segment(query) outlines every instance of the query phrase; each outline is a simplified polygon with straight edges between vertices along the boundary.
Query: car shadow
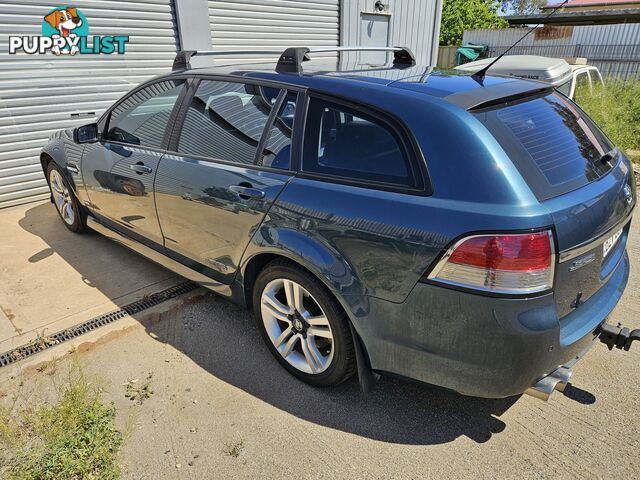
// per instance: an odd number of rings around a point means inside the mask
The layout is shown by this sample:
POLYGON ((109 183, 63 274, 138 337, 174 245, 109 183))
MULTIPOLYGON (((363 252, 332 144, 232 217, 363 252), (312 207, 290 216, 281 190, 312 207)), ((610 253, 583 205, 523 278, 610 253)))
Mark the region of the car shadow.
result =
MULTIPOLYGON (((424 384, 383 375, 370 394, 363 394, 355 377, 337 387, 323 389, 312 387, 297 380, 285 371, 271 355, 263 341, 253 319, 247 311, 213 294, 209 293, 176 309, 140 320, 150 336, 179 350, 210 374, 285 412, 307 421, 352 434, 385 442, 413 445, 444 444, 464 435, 477 443, 484 443, 507 427, 499 417, 515 403, 519 397, 496 400, 472 398, 424 384)), ((54 254, 59 255, 81 275, 84 281, 110 298, 116 297, 119 290, 116 277, 110 274, 121 265, 123 271, 134 267, 144 277, 145 268, 155 268, 155 264, 93 232, 77 237, 66 230, 50 204, 44 203, 29 209, 19 223, 21 228, 42 238, 48 246, 30 257, 29 262, 38 262, 54 254)))
POLYGON ((35 264, 55 254, 59 256, 76 271, 80 274, 85 285, 95 288, 115 303, 120 305, 118 300, 122 295, 146 286, 150 278, 160 281, 174 276, 174 274, 124 247, 88 229, 84 234, 78 235, 67 230, 57 214, 53 205, 47 202, 38 204, 26 211, 18 223, 23 230, 42 239, 47 246, 27 259, 29 263, 35 264))
POLYGON ((212 375, 279 409, 310 422, 356 435, 386 442, 414 445, 443 444, 464 436, 482 444, 507 427, 500 418, 520 397, 493 400, 468 397, 421 383, 383 376, 370 393, 363 395, 355 378, 333 388, 315 388, 299 381, 286 372, 271 355, 263 341, 253 319, 247 311, 213 294, 208 294, 205 298, 178 310, 165 313, 160 319, 143 323, 149 335, 156 340, 170 345, 183 353, 212 375))

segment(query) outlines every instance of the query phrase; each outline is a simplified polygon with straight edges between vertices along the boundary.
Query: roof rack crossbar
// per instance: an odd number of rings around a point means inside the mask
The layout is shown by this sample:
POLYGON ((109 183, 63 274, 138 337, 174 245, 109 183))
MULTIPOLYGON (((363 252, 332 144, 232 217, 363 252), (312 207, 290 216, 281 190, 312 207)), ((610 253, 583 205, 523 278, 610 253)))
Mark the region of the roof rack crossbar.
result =
POLYGON ((348 46, 344 47, 320 47, 316 48, 300 47, 291 47, 284 50, 284 52, 272 50, 246 50, 224 51, 206 51, 188 50, 178 51, 174 60, 172 68, 173 71, 191 69, 190 60, 194 55, 207 56, 254 55, 267 54, 280 55, 276 67, 276 72, 298 73, 302 73, 302 62, 310 60, 308 53, 315 53, 341 52, 354 51, 380 51, 393 52, 394 55, 393 66, 397 68, 407 68, 416 64, 415 58, 412 52, 406 47, 371 47, 348 46))
POLYGON ((314 53, 343 52, 354 51, 380 51, 393 52, 394 55, 393 66, 397 68, 407 68, 416 64, 415 58, 411 50, 406 47, 375 47, 353 46, 347 46, 343 47, 320 47, 316 48, 300 47, 291 47, 286 49, 279 58, 275 71, 282 73, 302 73, 302 62, 310 60, 308 53, 314 53))
POLYGON ((183 51, 178 51, 174 60, 172 68, 173 71, 180 70, 185 70, 191 68, 190 64, 190 60, 194 55, 203 56, 218 56, 247 55, 257 55, 261 54, 280 55, 282 51, 278 50, 235 50, 231 51, 187 50, 181 50, 183 51))

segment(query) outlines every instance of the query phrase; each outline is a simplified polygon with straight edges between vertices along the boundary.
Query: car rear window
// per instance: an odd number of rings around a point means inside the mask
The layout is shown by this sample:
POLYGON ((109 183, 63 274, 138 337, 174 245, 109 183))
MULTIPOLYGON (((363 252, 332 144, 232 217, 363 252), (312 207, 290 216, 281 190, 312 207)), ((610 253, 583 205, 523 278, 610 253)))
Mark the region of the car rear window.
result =
POLYGON ((601 161, 603 155, 612 149, 612 145, 587 116, 573 103, 556 94, 551 94, 546 96, 527 100, 514 104, 507 104, 475 115, 485 124, 500 143, 527 181, 536 195, 541 201, 579 188, 599 178, 610 170, 612 165, 601 161))

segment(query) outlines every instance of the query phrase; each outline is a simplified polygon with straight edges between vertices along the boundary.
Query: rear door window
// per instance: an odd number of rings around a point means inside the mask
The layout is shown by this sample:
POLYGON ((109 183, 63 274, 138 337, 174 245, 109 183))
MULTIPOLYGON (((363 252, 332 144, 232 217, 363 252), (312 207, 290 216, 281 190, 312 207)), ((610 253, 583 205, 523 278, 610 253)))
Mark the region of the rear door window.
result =
POLYGON ((556 94, 546 96, 506 105, 475 114, 489 129, 500 143, 541 201, 579 188, 599 178, 611 169, 611 162, 601 162, 602 156, 613 148, 604 135, 582 111, 573 103, 556 94))
POLYGON ((291 147, 293 127, 296 109, 297 99, 297 94, 292 92, 288 92, 279 108, 278 112, 264 142, 263 152, 258 159, 258 165, 286 170, 290 168, 291 147))
POLYGON ((177 147, 178 153, 185 155, 203 157, 239 164, 253 164, 263 132, 280 91, 277 89, 242 83, 202 80, 187 110, 183 123, 177 147))
POLYGON ((362 181, 404 186, 415 186, 407 155, 398 136, 392 127, 377 117, 339 105, 312 98, 309 105, 305 134, 305 140, 302 171, 362 181))

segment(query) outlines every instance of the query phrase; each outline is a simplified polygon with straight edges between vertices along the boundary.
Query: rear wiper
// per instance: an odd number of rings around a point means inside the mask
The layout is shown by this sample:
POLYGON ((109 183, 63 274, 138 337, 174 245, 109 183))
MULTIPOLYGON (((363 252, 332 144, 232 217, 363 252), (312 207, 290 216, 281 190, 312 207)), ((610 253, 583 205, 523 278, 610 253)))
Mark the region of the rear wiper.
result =
POLYGON ((613 149, 603 155, 600 159, 600 161, 603 165, 613 161, 617 153, 617 149, 613 147, 613 149))

